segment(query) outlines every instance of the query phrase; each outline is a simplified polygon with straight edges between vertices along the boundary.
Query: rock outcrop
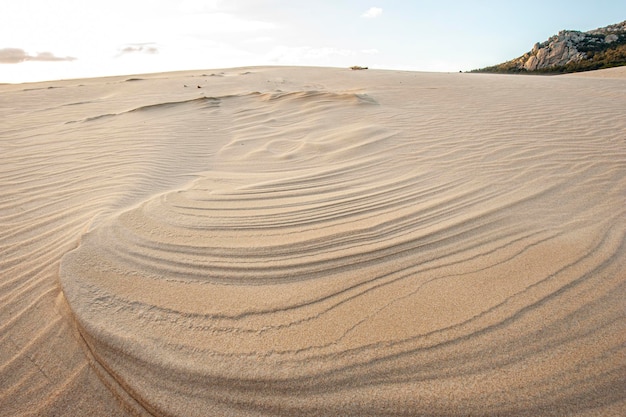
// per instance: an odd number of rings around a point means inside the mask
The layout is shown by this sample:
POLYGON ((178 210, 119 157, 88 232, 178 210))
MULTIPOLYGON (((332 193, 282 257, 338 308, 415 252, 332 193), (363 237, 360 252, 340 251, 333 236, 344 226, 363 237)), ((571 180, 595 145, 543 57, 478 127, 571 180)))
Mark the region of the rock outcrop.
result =
POLYGON ((562 31, 557 35, 552 37, 546 42, 542 44, 536 43, 531 51, 520 58, 520 64, 529 71, 557 66, 562 66, 572 62, 576 62, 585 58, 585 54, 577 50, 577 45, 585 39, 585 34, 577 31, 562 31))
POLYGON ((535 44, 529 52, 516 59, 477 71, 482 72, 571 72, 589 69, 597 69, 598 65, 588 65, 590 61, 602 61, 601 67, 622 65, 626 64, 626 59, 621 52, 607 56, 596 54, 624 46, 626 51, 626 21, 586 32, 567 30, 561 31, 544 42, 535 44))

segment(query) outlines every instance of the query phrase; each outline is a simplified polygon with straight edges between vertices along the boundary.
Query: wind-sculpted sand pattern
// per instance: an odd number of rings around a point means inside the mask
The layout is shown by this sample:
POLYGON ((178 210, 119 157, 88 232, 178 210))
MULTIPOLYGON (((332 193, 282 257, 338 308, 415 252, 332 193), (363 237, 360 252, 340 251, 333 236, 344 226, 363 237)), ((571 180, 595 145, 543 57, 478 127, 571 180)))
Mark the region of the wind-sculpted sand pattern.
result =
MULTIPOLYGON (((77 102, 78 112, 51 130, 81 137, 72 150, 58 150, 72 163, 51 175, 86 177, 70 181, 67 191, 87 193, 78 208, 78 194, 61 208, 35 207, 31 210, 50 222, 48 237, 66 242, 62 249, 32 264, 58 265, 62 293, 55 308, 78 330, 67 343, 86 357, 73 361, 93 371, 107 388, 93 390, 113 393, 125 413, 171 416, 240 415, 372 415, 618 415, 626 411, 626 90, 624 79, 514 77, 311 69, 257 68, 203 80, 202 93, 176 90, 189 74, 121 84, 119 96, 100 108, 77 102), (88 175, 87 147, 102 171, 88 175), (153 89, 163 90, 158 102, 153 89)), ((39 185, 27 168, 17 166, 6 174, 16 184, 33 182, 43 197, 65 192, 62 184, 50 179, 39 185)), ((16 246, 29 237, 28 226, 15 223, 13 238, 16 246)), ((3 210, 16 210, 16 203, 8 202, 3 210)), ((51 138, 47 147, 63 146, 51 138)))

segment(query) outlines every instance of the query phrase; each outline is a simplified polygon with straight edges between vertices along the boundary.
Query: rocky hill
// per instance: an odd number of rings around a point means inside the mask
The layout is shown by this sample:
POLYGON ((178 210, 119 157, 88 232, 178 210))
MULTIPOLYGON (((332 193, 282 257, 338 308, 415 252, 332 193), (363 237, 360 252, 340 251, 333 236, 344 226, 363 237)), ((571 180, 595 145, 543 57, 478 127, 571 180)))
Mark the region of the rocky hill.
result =
POLYGON ((626 65, 626 20, 620 23, 586 32, 564 30, 541 43, 536 43, 530 51, 520 57, 501 64, 473 71, 474 72, 511 73, 563 73, 585 71, 626 65))

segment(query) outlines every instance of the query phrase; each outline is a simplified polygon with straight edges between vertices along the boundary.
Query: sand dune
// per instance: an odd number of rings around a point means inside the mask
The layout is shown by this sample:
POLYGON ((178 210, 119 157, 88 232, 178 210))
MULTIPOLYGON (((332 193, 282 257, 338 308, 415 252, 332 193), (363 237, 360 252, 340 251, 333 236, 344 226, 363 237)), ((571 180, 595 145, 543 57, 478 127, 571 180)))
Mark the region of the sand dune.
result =
POLYGON ((599 72, 592 76, 533 77, 311 68, 248 68, 0 86, 4 130, 0 134, 0 297, 0 415, 310 416, 579 415, 624 415, 626 408, 626 82, 622 71, 599 72))

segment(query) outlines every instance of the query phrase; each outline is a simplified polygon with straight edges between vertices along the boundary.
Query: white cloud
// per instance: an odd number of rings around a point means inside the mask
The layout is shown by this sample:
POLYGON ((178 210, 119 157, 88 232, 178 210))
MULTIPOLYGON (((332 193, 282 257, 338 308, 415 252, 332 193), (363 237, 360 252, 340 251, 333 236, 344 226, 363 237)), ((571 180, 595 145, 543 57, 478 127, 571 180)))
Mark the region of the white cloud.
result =
POLYGON ((371 7, 365 12, 360 16, 364 18, 369 18, 369 19, 378 17, 382 14, 383 10, 382 8, 375 7, 371 7))
POLYGON ((77 59, 69 56, 65 57, 59 57, 50 52, 40 52, 35 55, 28 54, 27 52, 22 49, 16 48, 5 48, 0 50, 0 64, 14 64, 29 61, 54 62, 65 61, 73 61, 77 59))
POLYGON ((128 44, 121 48, 119 54, 117 55, 118 57, 125 54, 133 53, 154 54, 158 53, 158 49, 154 43, 134 43, 132 44, 128 44))
POLYGON ((378 54, 380 51, 378 49, 374 48, 370 49, 367 49, 361 50, 361 54, 362 53, 370 55, 378 54))

